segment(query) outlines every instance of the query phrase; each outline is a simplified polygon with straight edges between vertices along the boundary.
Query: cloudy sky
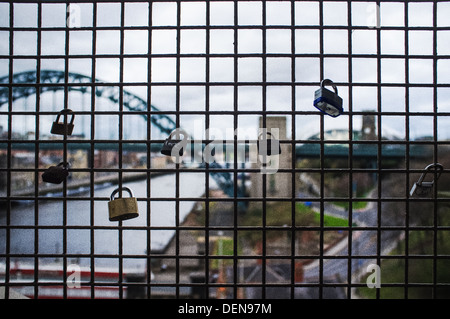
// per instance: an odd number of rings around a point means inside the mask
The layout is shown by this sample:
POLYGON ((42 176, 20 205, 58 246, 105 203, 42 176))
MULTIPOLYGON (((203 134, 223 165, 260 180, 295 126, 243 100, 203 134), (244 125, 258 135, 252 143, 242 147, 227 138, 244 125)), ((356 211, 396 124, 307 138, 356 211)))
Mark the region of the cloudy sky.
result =
MULTIPOLYGON (((204 111, 208 104, 210 111, 233 111, 236 99, 238 111, 262 111, 264 102, 267 111, 316 111, 312 104, 315 90, 321 79, 320 60, 319 56, 321 43, 319 28, 320 20, 318 1, 296 1, 293 13, 290 1, 267 1, 264 20, 262 1, 238 1, 236 20, 233 1, 210 1, 209 32, 207 26, 206 2, 187 2, 180 3, 180 40, 179 79, 183 84, 180 88, 179 106, 181 111, 204 111), (236 78, 239 83, 235 100, 233 84, 236 78), (236 75, 234 50, 239 54, 236 75), (291 88, 292 82, 297 83, 294 97, 291 88), (292 52, 303 56, 292 59, 292 52), (234 27, 237 20, 237 44, 234 27), (292 18, 297 28, 292 32, 292 18), (213 83, 207 92, 206 82, 213 83), (264 91, 262 83, 270 83, 264 91), (268 53, 266 60, 261 57, 263 53, 268 53), (264 31, 261 27, 264 23, 268 26, 264 31)), ((382 112, 416 112, 409 119, 411 139, 434 135, 433 116, 420 116, 421 112, 433 112, 434 89, 430 86, 433 82, 433 54, 436 45, 437 55, 437 84, 450 85, 450 59, 444 59, 450 55, 450 2, 438 2, 437 7, 437 36, 435 44, 433 37, 433 4, 429 2, 412 2, 406 6, 401 2, 382 2, 380 8, 380 23, 377 27, 375 2, 352 2, 350 11, 346 2, 323 2, 323 52, 323 74, 338 84, 339 95, 344 99, 344 111, 349 110, 349 97, 352 97, 352 109, 357 112, 375 110, 380 103, 382 112), (381 61, 376 58, 378 35, 380 39, 381 61), (379 60, 381 69, 381 78, 376 79, 379 60), (381 101, 378 101, 378 83, 381 84, 381 101), (411 28, 406 32, 397 28, 406 26, 411 28), (411 85, 409 90, 405 89, 406 79, 411 85), (408 93, 409 105, 405 105, 405 97, 408 93), (353 86, 349 93, 349 80, 353 86)), ((125 3, 124 10, 124 29, 123 48, 123 82, 131 84, 124 89, 146 99, 150 82, 152 104, 161 110, 175 111, 177 103, 177 27, 178 8, 176 2, 153 2, 150 18, 148 3, 125 3), (154 28, 148 29, 149 19, 154 28), (154 55, 149 59, 149 48, 154 55)), ((85 3, 72 8, 70 20, 74 27, 69 30, 69 72, 91 76, 94 48, 96 78, 103 82, 120 82, 121 68, 119 56, 121 49, 121 5, 117 3, 98 3, 96 21, 97 30, 93 31, 93 4, 85 3), (93 49, 94 32, 96 41, 93 49)), ((40 40, 41 69, 65 70, 66 38, 66 4, 42 3, 42 33, 32 29, 38 27, 38 6, 34 4, 13 4, 13 73, 36 70, 39 36, 40 40)), ((0 3, 0 50, 0 76, 8 76, 10 48, 10 31, 3 29, 10 26, 9 3, 0 3)), ((301 139, 316 133, 320 130, 320 115, 300 115, 296 116, 295 137, 301 139)), ((382 116, 382 132, 387 135, 393 133, 405 139, 405 118, 400 114, 395 116, 382 116)), ((124 138, 136 138, 145 133, 145 122, 138 116, 129 116, 125 122, 124 138)), ((182 127, 193 134, 203 132, 197 128, 205 126, 205 115, 184 115, 180 117, 182 127)), ((103 132, 99 129, 96 138, 117 138, 117 116, 95 118, 102 123, 109 123, 103 132)), ((450 87, 438 87, 437 92, 438 112, 450 112, 450 87)), ((63 105, 63 92, 59 94, 48 93, 42 97, 40 110, 55 110, 55 104, 63 105)), ((233 127, 233 115, 210 115, 210 126, 223 130, 233 127)), ((336 118, 325 117, 325 130, 333 128, 349 129, 349 113, 336 118)), ((438 139, 450 139, 449 118, 441 115, 438 119, 438 139)), ((239 128, 258 127, 258 114, 245 114, 238 117, 239 128)), ((15 122, 13 126, 29 131, 34 131, 35 121, 32 116, 24 116, 15 122)), ((74 110, 90 110, 90 98, 71 97, 74 110)), ((26 101, 16 101, 14 109, 35 110, 35 101, 31 98, 26 101)), ((118 110, 118 106, 99 98, 95 110, 118 110)), ((90 118, 86 116, 76 128, 79 133, 90 126, 90 118)), ((355 130, 361 127, 361 115, 350 116, 355 130)), ((51 126, 52 118, 42 117, 41 126, 51 126)), ((288 115, 288 138, 291 138, 291 119, 288 115)), ((3 116, 0 125, 7 127, 7 118, 3 116)))

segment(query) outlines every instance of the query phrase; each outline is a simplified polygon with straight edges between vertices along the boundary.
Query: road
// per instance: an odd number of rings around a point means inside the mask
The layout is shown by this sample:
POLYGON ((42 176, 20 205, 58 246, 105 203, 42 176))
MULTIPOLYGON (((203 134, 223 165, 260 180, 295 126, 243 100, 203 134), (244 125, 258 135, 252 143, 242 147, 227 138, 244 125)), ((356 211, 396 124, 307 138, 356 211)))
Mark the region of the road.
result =
MULTIPOLYGON (((304 270, 305 281, 317 282, 322 267, 323 278, 338 278, 343 282, 348 282, 349 266, 350 270, 352 283, 359 282, 358 275, 362 275, 368 273, 366 269, 369 264, 376 263, 376 258, 381 254, 386 254, 389 250, 393 249, 400 235, 400 231, 379 231, 372 227, 378 227, 378 209, 377 202, 368 202, 368 204, 364 209, 352 210, 352 221, 355 226, 360 227, 370 227, 370 230, 354 230, 350 232, 351 238, 351 252, 349 255, 349 238, 347 237, 325 253, 326 258, 320 258, 307 265, 304 270), (378 245, 378 236, 380 236, 379 246, 378 245)), ((323 212, 327 215, 349 219, 349 212, 345 209, 329 203, 324 203, 323 212)), ((311 203, 311 208, 318 212, 322 211, 319 202, 311 203)), ((311 197, 310 194, 301 193, 298 197, 311 197)), ((382 224, 392 222, 391 217, 388 221, 387 216, 382 224)), ((382 202, 381 212, 386 213, 385 208, 382 202)))

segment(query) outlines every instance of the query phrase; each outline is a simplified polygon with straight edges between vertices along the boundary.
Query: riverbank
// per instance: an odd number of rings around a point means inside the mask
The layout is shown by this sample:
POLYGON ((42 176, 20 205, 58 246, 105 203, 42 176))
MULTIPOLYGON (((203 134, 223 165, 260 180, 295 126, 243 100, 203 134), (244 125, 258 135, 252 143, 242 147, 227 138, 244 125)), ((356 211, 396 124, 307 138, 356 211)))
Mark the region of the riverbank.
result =
MULTIPOLYGON (((43 183, 39 185, 38 194, 36 194, 35 186, 34 186, 12 191, 12 196, 16 197, 41 196, 47 196, 56 193, 62 192, 63 188, 63 184, 57 184, 43 183)), ((70 180, 67 183, 67 190, 68 194, 74 194, 87 191, 91 185, 91 178, 82 178, 84 179, 70 180)), ((93 182, 94 186, 106 184, 110 185, 119 183, 119 174, 115 173, 94 177, 93 182)), ((123 184, 124 183, 145 180, 149 175, 145 172, 128 172, 122 175, 121 179, 123 184)), ((170 174, 174 172, 150 172, 150 178, 170 174)), ((7 198, 6 191, 0 191, 0 198, 7 198)))

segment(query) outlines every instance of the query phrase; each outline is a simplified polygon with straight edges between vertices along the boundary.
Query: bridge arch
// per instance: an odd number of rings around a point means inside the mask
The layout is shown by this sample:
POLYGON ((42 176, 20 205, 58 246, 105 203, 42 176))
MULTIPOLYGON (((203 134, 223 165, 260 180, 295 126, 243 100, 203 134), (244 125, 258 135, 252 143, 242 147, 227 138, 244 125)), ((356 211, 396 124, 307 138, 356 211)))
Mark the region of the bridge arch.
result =
MULTIPOLYGON (((116 87, 103 82, 95 80, 88 76, 76 73, 53 70, 41 70, 39 73, 39 81, 37 71, 27 71, 13 74, 11 82, 9 76, 0 77, 0 109, 12 99, 12 102, 36 94, 36 88, 38 87, 40 93, 63 90, 67 87, 68 91, 77 91, 83 93, 87 93, 94 88, 96 96, 108 99, 114 103, 119 103, 119 96, 120 92, 116 87), (20 84, 10 93, 9 89, 11 83, 20 84)), ((150 111, 150 120, 162 133, 168 136, 176 127, 176 123, 168 116, 156 107, 147 103, 144 99, 130 92, 123 90, 123 107, 131 111, 138 111, 141 116, 148 120, 148 112, 150 111)), ((223 167, 219 164, 214 162, 208 165, 212 169, 209 173, 214 179, 220 188, 230 197, 234 197, 234 183, 232 173, 220 171, 223 167)), ((243 197, 243 193, 238 188, 238 195, 243 197)))
MULTIPOLYGON (((76 73, 53 70, 41 70, 39 73, 39 79, 36 71, 29 71, 13 74, 12 79, 12 83, 17 84, 22 84, 25 86, 17 86, 11 93, 12 103, 16 100, 36 94, 37 85, 40 93, 64 90, 65 86, 70 91, 78 91, 82 93, 87 93, 94 88, 96 96, 105 98, 114 103, 119 103, 119 91, 116 86, 106 85, 102 82, 95 80, 88 76, 76 73)), ((176 128, 175 122, 168 116, 162 113, 157 107, 150 105, 150 110, 148 103, 140 97, 123 89, 123 107, 131 111, 152 112, 150 119, 152 123, 163 133, 168 134, 176 128)), ((9 76, 0 77, 0 108, 9 102, 10 98, 10 94, 9 89, 6 84, 10 85, 10 81, 9 76)), ((147 120, 147 113, 139 114, 147 120)))

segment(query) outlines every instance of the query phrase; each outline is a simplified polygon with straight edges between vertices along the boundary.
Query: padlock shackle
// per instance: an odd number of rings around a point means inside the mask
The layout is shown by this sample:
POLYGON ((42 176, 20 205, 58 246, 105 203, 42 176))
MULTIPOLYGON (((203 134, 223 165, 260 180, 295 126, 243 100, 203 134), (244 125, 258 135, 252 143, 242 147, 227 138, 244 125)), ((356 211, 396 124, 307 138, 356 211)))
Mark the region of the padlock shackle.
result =
POLYGON ((262 140, 261 139, 260 137, 264 134, 272 136, 274 135, 269 131, 265 131, 267 132, 261 132, 258 136, 258 140, 262 140))
POLYGON ((56 166, 64 166, 62 167, 67 168, 71 165, 67 162, 61 162, 56 166))
POLYGON ((326 84, 331 85, 334 90, 334 91, 336 94, 336 95, 338 94, 338 90, 336 86, 332 80, 328 79, 325 79, 321 81, 320 85, 323 89, 326 84))
POLYGON ((114 199, 114 197, 120 190, 125 191, 129 193, 130 197, 134 197, 133 194, 132 190, 130 188, 126 187, 121 187, 123 188, 118 188, 114 190, 111 194, 110 199, 110 201, 113 201, 114 199))
MULTIPOLYGON (((436 179, 438 179, 442 173, 443 169, 443 165, 439 163, 432 163, 434 164, 430 164, 424 168, 425 172, 423 172, 419 179, 417 183, 418 185, 422 185, 423 181, 425 177, 432 168, 438 168, 439 170, 438 174, 436 177, 436 179)), ((433 181, 430 183, 434 183, 434 178, 433 181)))
POLYGON ((73 113, 74 112, 70 109, 64 109, 59 112, 55 121, 58 122, 59 122, 59 119, 62 114, 68 115, 69 113, 73 115, 72 116, 71 119, 70 124, 73 124, 75 116, 73 113))

